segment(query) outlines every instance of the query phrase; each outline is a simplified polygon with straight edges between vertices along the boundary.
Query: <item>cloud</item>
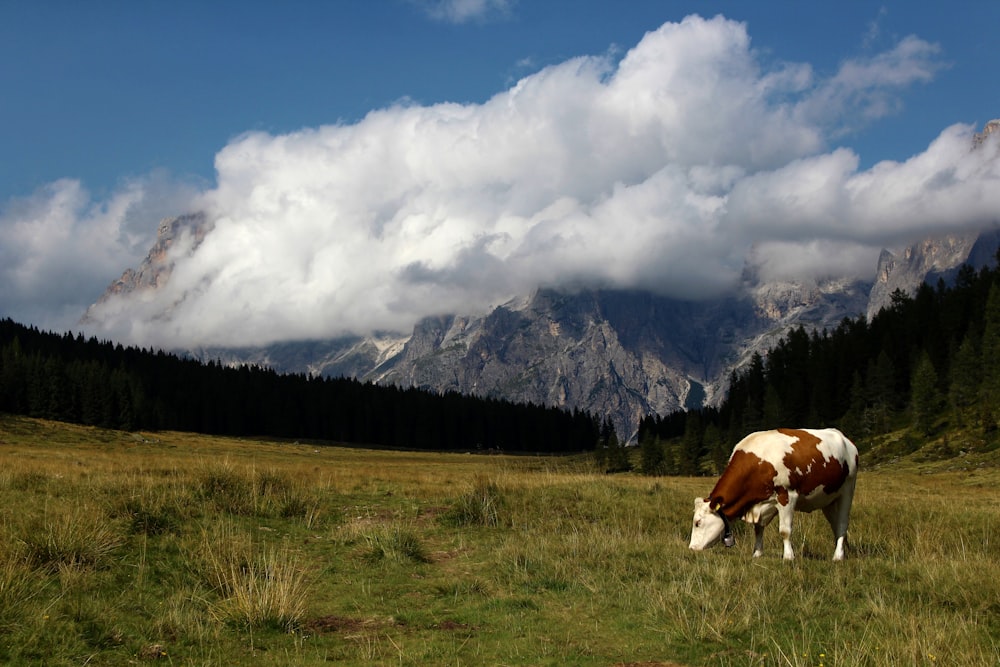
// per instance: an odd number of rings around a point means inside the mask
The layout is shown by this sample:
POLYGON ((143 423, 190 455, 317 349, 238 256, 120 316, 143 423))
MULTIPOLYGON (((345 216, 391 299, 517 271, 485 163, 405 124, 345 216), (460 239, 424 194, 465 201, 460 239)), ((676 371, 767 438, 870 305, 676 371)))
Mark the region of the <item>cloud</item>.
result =
POLYGON ((124 182, 118 191, 105 201, 95 201, 78 180, 66 179, 54 182, 25 197, 9 200, 0 212, 0 314, 48 329, 67 330, 77 321, 84 310, 104 291, 111 279, 147 250, 156 232, 150 222, 190 204, 198 190, 192 185, 173 180, 158 171, 146 177, 124 182))
MULTIPOLYGON (((199 246, 179 244, 173 249, 174 272, 158 291, 112 297, 93 311, 100 334, 127 341, 167 346, 253 344, 384 330, 408 331, 421 316, 479 310, 542 286, 642 288, 681 298, 704 298, 733 290, 749 260, 763 276, 804 279, 872 274, 879 249, 931 232, 971 229, 1000 209, 996 139, 971 152, 971 126, 953 125, 923 152, 904 162, 883 162, 861 172, 857 154, 830 144, 859 117, 870 120, 896 107, 895 95, 935 73, 937 47, 910 36, 883 54, 846 62, 826 80, 801 62, 766 69, 757 58, 744 24, 692 16, 652 31, 619 59, 611 55, 574 58, 531 74, 482 104, 399 105, 373 111, 357 123, 329 125, 281 135, 253 132, 234 139, 216 155, 217 184, 176 211, 204 210, 214 227, 199 246)), ((95 214, 87 203, 75 207, 66 225, 116 238, 118 217, 95 214)), ((106 270, 127 252, 124 246, 95 263, 106 270)))
POLYGON ((514 4, 514 0, 425 0, 419 3, 427 14, 434 20, 459 24, 474 21, 481 21, 509 15, 514 4))
POLYGON ((804 122, 824 127, 831 136, 839 137, 857 130, 875 120, 898 112, 902 106, 897 92, 915 83, 928 82, 944 66, 938 59, 940 47, 911 35, 903 39, 891 50, 866 58, 851 59, 842 63, 836 74, 807 93, 796 106, 795 113, 804 122))
POLYGON ((862 44, 864 48, 871 48, 880 37, 882 30, 882 23, 888 14, 888 10, 883 4, 879 9, 875 16, 868 24, 866 32, 863 38, 862 44))

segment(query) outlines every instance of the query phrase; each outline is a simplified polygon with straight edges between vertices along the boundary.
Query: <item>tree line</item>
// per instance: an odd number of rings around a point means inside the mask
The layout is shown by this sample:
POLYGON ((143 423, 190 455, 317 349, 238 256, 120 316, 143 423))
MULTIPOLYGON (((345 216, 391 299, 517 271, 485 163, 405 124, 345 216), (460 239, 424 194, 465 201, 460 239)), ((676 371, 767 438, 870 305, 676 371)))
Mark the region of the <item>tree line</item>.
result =
POLYGON ((872 438, 901 428, 904 433, 894 453, 903 454, 920 448, 927 440, 950 429, 964 431, 966 441, 988 450, 1000 444, 1000 269, 987 267, 977 271, 967 265, 960 268, 953 284, 921 285, 913 297, 896 290, 889 305, 868 321, 866 317, 846 318, 833 330, 807 332, 802 326, 792 330, 764 355, 754 354, 746 367, 730 375, 728 393, 720 406, 645 418, 639 426, 639 467, 648 474, 718 474, 725 465, 734 444, 751 431, 782 426, 837 426, 864 450, 872 438))
POLYGON ((259 436, 352 443, 410 449, 565 453, 593 449, 600 438, 601 423, 589 413, 451 393, 439 394, 420 389, 378 385, 346 378, 281 373, 253 365, 227 366, 215 361, 203 362, 156 350, 129 347, 72 333, 56 334, 4 319, 0 321, 0 412, 127 430, 178 430, 230 436, 259 436))
MULTIPOLYGON (((414 449, 573 452, 594 449, 598 464, 610 472, 631 469, 633 460, 606 417, 601 421, 588 413, 489 398, 364 383, 353 379, 282 373, 252 365, 228 366, 66 333, 61 335, 0 319, 0 411, 123 430, 180 430, 222 435, 321 440, 414 449)), ((1000 445, 1000 268, 961 267, 953 284, 922 285, 912 297, 897 290, 889 306, 869 321, 863 316, 844 319, 833 331, 792 330, 765 354, 754 354, 746 367, 731 374, 727 396, 719 406, 646 417, 640 422, 638 465, 647 474, 717 474, 724 466, 734 444, 750 431, 779 426, 837 425, 864 450, 870 438, 903 428, 907 433, 900 447, 914 449, 944 429, 963 429, 986 448, 1000 445)))

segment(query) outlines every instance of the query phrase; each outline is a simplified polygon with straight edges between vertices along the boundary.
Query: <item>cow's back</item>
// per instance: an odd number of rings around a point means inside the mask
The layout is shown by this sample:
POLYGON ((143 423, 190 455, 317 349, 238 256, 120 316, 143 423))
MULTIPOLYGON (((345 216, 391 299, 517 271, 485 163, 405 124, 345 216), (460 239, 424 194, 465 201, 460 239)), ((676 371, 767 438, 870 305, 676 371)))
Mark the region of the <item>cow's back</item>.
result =
POLYGON ((858 457, 857 448, 837 429, 782 429, 751 433, 735 446, 728 465, 710 495, 712 502, 720 501, 736 516, 740 516, 754 505, 777 495, 779 500, 787 502, 789 491, 794 491, 800 499, 802 510, 809 511, 814 501, 818 508, 841 494, 843 488, 854 488, 846 482, 856 476, 858 457))
POLYGON ((750 453, 769 463, 778 470, 785 468, 792 470, 798 469, 804 473, 811 464, 833 461, 845 466, 848 477, 857 473, 858 451, 854 444, 836 428, 819 429, 796 429, 780 428, 778 429, 751 433, 734 447, 733 456, 739 451, 750 453))

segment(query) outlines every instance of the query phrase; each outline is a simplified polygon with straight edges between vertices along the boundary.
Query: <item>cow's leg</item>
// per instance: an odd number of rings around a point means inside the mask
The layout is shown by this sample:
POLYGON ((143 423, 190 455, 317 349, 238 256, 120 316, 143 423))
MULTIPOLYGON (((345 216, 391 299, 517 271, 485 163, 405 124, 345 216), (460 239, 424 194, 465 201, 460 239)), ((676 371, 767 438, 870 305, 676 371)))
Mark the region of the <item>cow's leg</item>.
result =
POLYGON ((759 522, 754 524, 755 545, 752 556, 756 558, 761 556, 763 553, 763 540, 764 530, 766 526, 766 522, 759 522))
POLYGON ((759 511, 756 515, 756 519, 753 523, 754 527, 755 541, 755 545, 753 553, 753 557, 760 557, 763 553, 763 537, 765 529, 771 522, 777 513, 776 504, 768 504, 759 507, 759 511))
POLYGON ((791 542, 791 538, 794 509, 794 501, 790 501, 787 505, 779 505, 778 511, 779 527, 779 533, 783 541, 783 558, 786 560, 794 560, 794 555, 791 542))
POLYGON ((844 560, 846 547, 850 513, 853 497, 854 487, 856 480, 852 478, 847 481, 843 493, 835 502, 824 508, 824 513, 832 528, 835 540, 835 549, 833 557, 834 561, 844 560))
POLYGON ((822 509, 831 527, 835 541, 835 549, 833 557, 834 561, 842 560, 844 556, 844 541, 846 530, 841 528, 841 516, 842 498, 839 498, 822 509))

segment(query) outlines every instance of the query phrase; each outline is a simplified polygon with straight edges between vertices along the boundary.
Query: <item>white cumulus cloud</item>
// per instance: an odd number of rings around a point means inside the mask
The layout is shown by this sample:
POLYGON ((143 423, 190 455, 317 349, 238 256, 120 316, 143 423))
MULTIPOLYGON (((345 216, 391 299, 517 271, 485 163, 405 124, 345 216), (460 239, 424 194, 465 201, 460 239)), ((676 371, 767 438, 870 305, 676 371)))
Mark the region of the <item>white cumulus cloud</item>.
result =
MULTIPOLYGON (((401 105, 373 111, 357 123, 328 125, 280 135, 253 132, 234 139, 216 155, 217 184, 176 211, 204 210, 215 227, 192 252, 175 252, 176 267, 167 285, 155 292, 115 297, 94 311, 104 335, 155 345, 246 344, 384 330, 406 331, 423 315, 479 310, 542 285, 641 288, 688 299, 721 294, 736 285, 749 256, 765 276, 811 278, 871 273, 880 248, 932 232, 973 228, 989 222, 1000 208, 997 140, 971 152, 972 126, 955 124, 912 159, 859 170, 859 157, 834 141, 857 122, 872 120, 896 109, 900 91, 931 78, 938 67, 936 46, 908 36, 886 53, 847 62, 825 80, 803 62, 766 67, 752 48, 745 24, 693 16, 650 32, 618 61, 610 55, 572 59, 531 74, 482 104, 401 105)), ((79 205, 66 223, 117 238, 115 224, 79 205)), ((104 270, 126 252, 96 262, 104 270)))
POLYGON ((155 237, 155 220, 190 204, 197 192, 193 186, 172 180, 162 173, 154 173, 147 177, 128 181, 112 196, 97 202, 78 180, 65 179, 51 183, 28 196, 9 200, 0 211, 0 314, 47 329, 68 330, 114 277, 146 252, 155 237))

